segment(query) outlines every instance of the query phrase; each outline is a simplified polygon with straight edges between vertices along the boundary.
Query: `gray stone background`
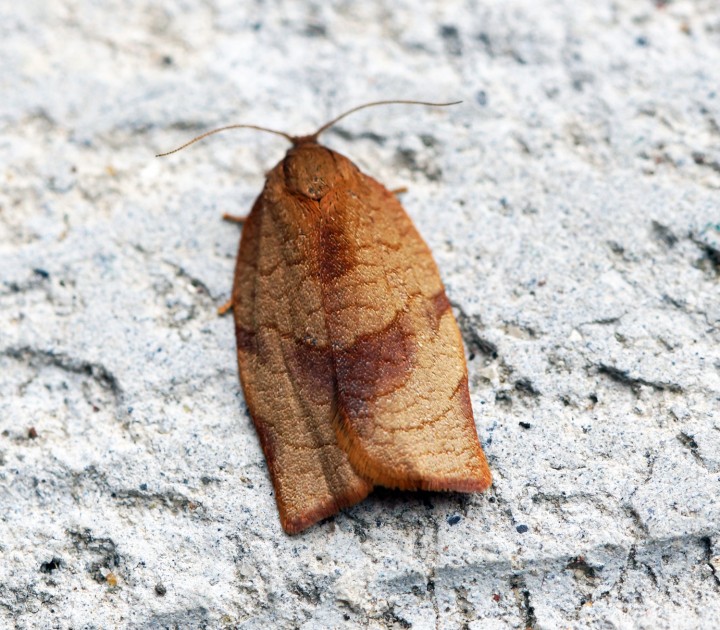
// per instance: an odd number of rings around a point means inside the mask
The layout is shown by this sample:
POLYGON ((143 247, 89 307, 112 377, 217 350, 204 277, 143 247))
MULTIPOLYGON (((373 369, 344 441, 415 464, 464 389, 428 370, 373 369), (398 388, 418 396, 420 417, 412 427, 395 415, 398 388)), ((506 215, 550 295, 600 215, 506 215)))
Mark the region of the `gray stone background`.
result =
POLYGON ((720 5, 714 0, 575 0, 314 2, 213 0, 97 2, 28 0, 0 5, 0 626, 24 628, 336 628, 710 628, 720 617, 720 5), (303 134, 349 106, 380 98, 464 99, 462 106, 436 110, 398 106, 360 112, 326 134, 324 141, 390 187, 409 186, 402 202, 433 250, 464 333, 477 426, 496 480, 489 493, 469 496, 378 491, 362 503, 292 539, 281 531, 266 466, 239 390, 232 320, 215 314, 229 295, 239 230, 219 217, 248 210, 268 170, 287 149, 281 138, 249 131, 228 132, 161 161, 152 156, 214 126, 245 121, 303 134))

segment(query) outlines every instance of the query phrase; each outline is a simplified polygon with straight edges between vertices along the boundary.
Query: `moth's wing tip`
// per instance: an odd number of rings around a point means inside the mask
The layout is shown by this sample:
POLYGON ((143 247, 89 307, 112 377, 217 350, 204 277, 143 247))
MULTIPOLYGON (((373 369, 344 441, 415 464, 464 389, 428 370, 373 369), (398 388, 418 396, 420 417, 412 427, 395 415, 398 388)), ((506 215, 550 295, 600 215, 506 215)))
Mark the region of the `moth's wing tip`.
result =
POLYGON ((373 485, 365 481, 349 488, 339 496, 333 497, 306 508, 297 510, 291 516, 290 509, 279 505, 281 526, 285 532, 290 535, 298 534, 324 519, 334 515, 344 509, 352 506, 363 500, 372 491, 373 485))
POLYGON ((485 474, 483 474, 480 480, 480 487, 475 491, 479 492, 483 492, 487 490, 491 487, 493 483, 493 479, 492 474, 488 468, 485 474))
POLYGON ((491 486, 493 481, 491 472, 483 455, 479 460, 466 475, 459 475, 455 477, 430 477, 422 481, 422 489, 453 492, 468 493, 480 493, 485 491, 491 486))
POLYGON ((460 475, 453 477, 428 477, 422 480, 420 485, 423 490, 465 493, 481 493, 487 490, 492 484, 492 476, 490 471, 486 464, 478 470, 468 471, 468 475, 460 475))
POLYGON ((485 469, 467 478, 446 482, 441 489, 452 492, 473 493, 480 493, 486 491, 492 484, 492 476, 490 471, 486 465, 485 469))
POLYGON ((396 463, 376 457, 372 447, 355 432, 346 413, 339 413, 336 417, 336 433, 339 445, 347 455, 350 462, 358 475, 370 481, 375 485, 392 489, 458 492, 485 492, 492 484, 492 475, 485 457, 474 430, 471 444, 475 453, 465 464, 461 471, 451 474, 447 471, 424 469, 411 465, 402 470, 396 463))
POLYGON ((487 490, 492 484, 492 477, 489 470, 476 474, 453 478, 434 476, 425 476, 414 479, 410 478, 404 479, 399 478, 387 479, 380 479, 376 481, 377 485, 404 490, 419 490, 435 492, 480 493, 487 490))
POLYGON ((469 480, 469 484, 468 489, 464 492, 484 492, 492 485, 493 481, 492 475, 485 456, 480 447, 479 449, 478 458, 472 475, 469 480))

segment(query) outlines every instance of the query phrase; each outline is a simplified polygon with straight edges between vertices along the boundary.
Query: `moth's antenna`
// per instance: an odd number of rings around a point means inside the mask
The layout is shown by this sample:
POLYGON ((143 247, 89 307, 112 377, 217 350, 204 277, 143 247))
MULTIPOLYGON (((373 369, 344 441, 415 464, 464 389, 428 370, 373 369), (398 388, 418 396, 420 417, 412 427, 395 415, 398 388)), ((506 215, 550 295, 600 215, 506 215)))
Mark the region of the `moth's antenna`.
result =
POLYGON ((246 124, 239 124, 224 126, 204 133, 194 138, 188 142, 168 152, 157 154, 156 157, 164 157, 180 151, 185 148, 212 135, 228 130, 244 128, 257 130, 281 136, 295 145, 309 140, 314 141, 322 133, 342 119, 360 110, 367 108, 381 105, 398 104, 406 104, 439 107, 444 107, 459 104, 461 101, 442 103, 437 103, 409 100, 384 100, 363 104, 353 108, 343 113, 321 127, 314 133, 308 136, 292 136, 284 132, 259 126, 246 124))
POLYGON ((179 151, 207 137, 226 130, 244 128, 259 130, 281 136, 285 138, 289 141, 294 143, 294 138, 288 134, 283 132, 255 125, 236 124, 221 127, 202 134, 177 148, 167 152, 155 155, 158 157, 162 157, 170 155, 179 151))
POLYGON ((315 133, 307 137, 309 139, 316 139, 322 133, 334 125, 342 119, 353 113, 366 108, 382 105, 397 104, 406 104, 439 107, 444 107, 459 104, 463 101, 440 103, 436 103, 411 100, 384 100, 367 103, 357 106, 341 114, 329 122, 320 127, 315 133))

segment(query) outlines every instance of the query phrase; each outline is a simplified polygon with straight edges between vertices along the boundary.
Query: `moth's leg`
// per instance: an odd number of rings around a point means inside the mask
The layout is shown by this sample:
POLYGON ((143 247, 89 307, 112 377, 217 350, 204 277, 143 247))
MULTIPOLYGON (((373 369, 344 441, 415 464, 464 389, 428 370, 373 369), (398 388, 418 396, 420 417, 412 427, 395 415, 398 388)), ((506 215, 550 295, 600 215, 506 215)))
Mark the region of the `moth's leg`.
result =
POLYGON ((408 187, 404 186, 393 189, 389 191, 395 195, 403 194, 408 192, 408 187))
MULTIPOLYGON (((247 215, 242 216, 234 215, 227 213, 223 213, 222 219, 227 221, 242 225, 247 219, 247 215)), ((233 306, 232 296, 226 303, 221 306, 217 309, 218 316, 224 316, 228 311, 232 310, 233 306)))
POLYGON ((222 215, 223 220, 243 225, 242 224, 247 220, 247 215, 243 216, 233 215, 226 213, 222 215))
POLYGON ((217 312, 218 316, 224 316, 228 311, 232 310, 233 306, 233 301, 232 296, 228 301, 217 309, 217 312))

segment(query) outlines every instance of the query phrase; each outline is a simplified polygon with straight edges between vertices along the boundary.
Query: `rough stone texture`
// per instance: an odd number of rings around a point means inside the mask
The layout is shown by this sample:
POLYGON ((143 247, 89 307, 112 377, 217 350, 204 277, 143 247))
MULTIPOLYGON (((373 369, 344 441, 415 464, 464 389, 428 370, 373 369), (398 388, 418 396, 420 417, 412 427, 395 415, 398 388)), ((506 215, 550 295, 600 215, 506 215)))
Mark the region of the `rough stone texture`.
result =
POLYGON ((21 628, 182 627, 558 628, 691 628, 711 626, 720 616, 720 11, 716 0, 480 1, 291 2, 186 1, 182 3, 28 1, 0 7, 0 164, 0 626, 21 628), (214 125, 250 121, 302 134, 348 106, 374 98, 465 99, 451 111, 396 107, 367 111, 343 122, 324 140, 390 187, 409 186, 403 201, 433 250, 465 333, 477 425, 496 479, 492 491, 479 497, 378 491, 361 504, 293 539, 282 534, 264 461, 238 387, 232 321, 214 314, 229 293, 239 230, 219 220, 222 212, 244 213, 286 147, 279 138, 248 131, 228 132, 163 161, 151 157, 214 125))

